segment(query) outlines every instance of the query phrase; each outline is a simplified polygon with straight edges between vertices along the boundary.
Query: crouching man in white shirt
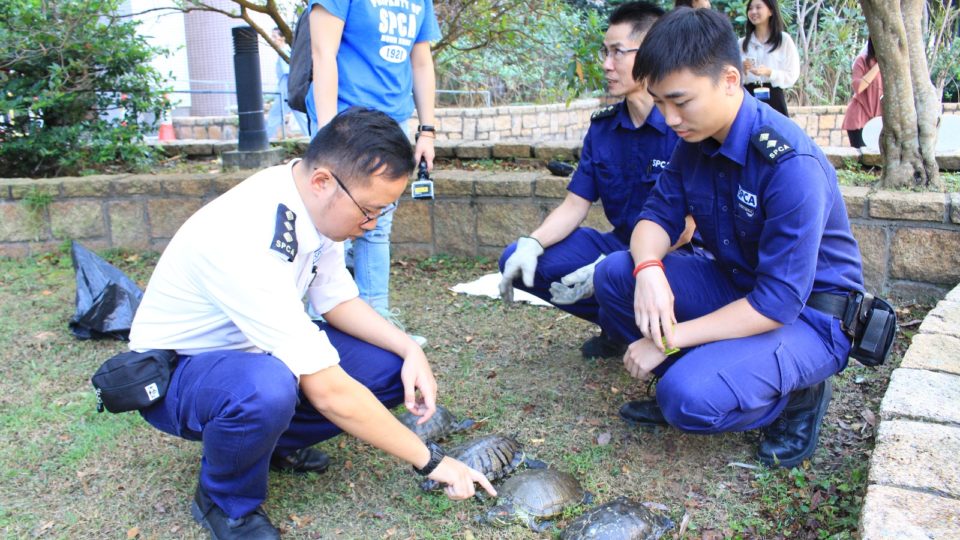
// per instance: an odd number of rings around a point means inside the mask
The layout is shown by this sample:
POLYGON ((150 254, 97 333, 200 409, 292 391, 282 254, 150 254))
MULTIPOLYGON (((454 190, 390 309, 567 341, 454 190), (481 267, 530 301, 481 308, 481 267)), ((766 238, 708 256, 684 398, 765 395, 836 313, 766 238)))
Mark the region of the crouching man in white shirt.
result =
POLYGON ((425 422, 435 411, 437 384, 421 347, 358 298, 358 290, 344 264, 342 242, 374 227, 378 218, 393 210, 415 165, 408 140, 394 121, 375 110, 354 108, 339 114, 315 136, 302 160, 260 171, 201 209, 181 227, 160 258, 134 320, 130 336, 132 350, 169 349, 180 355, 165 398, 140 412, 149 423, 166 433, 203 443, 202 463, 192 508, 193 517, 216 538, 276 538, 280 536, 260 506, 267 496, 268 469, 323 472, 330 460, 311 446, 345 431, 413 465, 419 473, 446 484, 446 494, 453 499, 470 498, 477 482, 488 492, 496 494, 484 475, 445 455, 434 443, 424 444, 387 410, 402 402, 425 422), (303 297, 326 322, 313 322, 304 309, 303 297))

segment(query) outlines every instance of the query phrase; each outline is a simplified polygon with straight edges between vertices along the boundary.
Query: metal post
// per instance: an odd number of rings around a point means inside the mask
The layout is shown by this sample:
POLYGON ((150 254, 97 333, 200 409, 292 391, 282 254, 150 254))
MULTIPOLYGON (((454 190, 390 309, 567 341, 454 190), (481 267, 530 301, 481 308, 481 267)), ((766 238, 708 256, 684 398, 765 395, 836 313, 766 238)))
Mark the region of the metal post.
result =
POLYGON ((242 26, 231 29, 234 43, 234 63, 239 122, 238 151, 265 151, 269 146, 268 134, 265 129, 264 111, 259 58, 259 46, 256 32, 251 26, 242 26))

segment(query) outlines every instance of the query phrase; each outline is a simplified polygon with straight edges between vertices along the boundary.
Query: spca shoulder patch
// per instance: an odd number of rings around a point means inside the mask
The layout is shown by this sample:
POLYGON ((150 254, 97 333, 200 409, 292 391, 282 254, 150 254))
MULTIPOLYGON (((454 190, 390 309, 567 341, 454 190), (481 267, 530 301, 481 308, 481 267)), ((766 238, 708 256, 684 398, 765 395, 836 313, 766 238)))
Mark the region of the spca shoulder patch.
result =
POLYGON ((597 120, 610 117, 616 114, 620 105, 618 102, 617 104, 609 105, 597 110, 591 114, 591 121, 597 120))
POLYGON ((270 245, 270 249, 276 251, 284 256, 288 261, 292 262, 297 255, 298 245, 295 229, 296 214, 282 203, 277 206, 275 229, 275 233, 270 245))
POLYGON ((755 133, 751 139, 751 143, 764 157, 770 163, 776 163, 780 160, 787 154, 794 151, 793 147, 778 133, 770 126, 764 126, 755 133))

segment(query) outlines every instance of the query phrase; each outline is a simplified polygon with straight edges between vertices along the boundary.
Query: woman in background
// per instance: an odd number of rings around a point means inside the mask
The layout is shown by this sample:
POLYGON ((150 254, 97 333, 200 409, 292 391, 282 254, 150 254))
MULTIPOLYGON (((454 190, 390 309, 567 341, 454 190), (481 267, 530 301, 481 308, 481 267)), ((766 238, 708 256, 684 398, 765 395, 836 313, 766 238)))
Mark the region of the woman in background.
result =
POLYGON ((882 80, 872 41, 868 39, 866 50, 857 56, 853 64, 852 75, 853 96, 847 108, 841 128, 847 131, 849 140, 852 147, 859 148, 866 146, 862 136, 863 128, 869 120, 882 114, 881 100, 883 92, 882 80))
POLYGON ((784 93, 784 89, 791 87, 799 78, 800 68, 799 54, 793 40, 784 30, 783 20, 778 7, 777 0, 750 0, 747 11, 746 36, 740 40, 745 75, 744 86, 755 97, 763 101, 785 116, 789 116, 784 93))

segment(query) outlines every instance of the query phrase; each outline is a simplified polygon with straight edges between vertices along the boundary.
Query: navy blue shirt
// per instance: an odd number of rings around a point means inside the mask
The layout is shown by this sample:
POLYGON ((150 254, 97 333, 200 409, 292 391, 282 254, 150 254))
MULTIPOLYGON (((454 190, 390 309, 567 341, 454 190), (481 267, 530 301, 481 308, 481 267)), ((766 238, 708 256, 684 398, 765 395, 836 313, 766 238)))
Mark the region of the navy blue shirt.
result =
POLYGON ((769 318, 784 324, 795 321, 812 291, 839 294, 852 290, 864 290, 859 248, 851 232, 845 205, 840 193, 835 170, 812 140, 792 121, 745 93, 741 107, 722 146, 712 138, 699 143, 680 142, 640 216, 661 225, 674 243, 684 229, 684 216, 691 213, 705 244, 754 309, 769 318))
POLYGON ((673 130, 668 127, 659 111, 654 106, 641 127, 634 127, 625 102, 614 105, 612 110, 602 110, 595 114, 584 141, 579 164, 567 188, 571 192, 591 202, 601 201, 606 217, 614 227, 614 232, 620 240, 627 244, 640 212, 660 173, 666 165, 679 139, 673 130))

